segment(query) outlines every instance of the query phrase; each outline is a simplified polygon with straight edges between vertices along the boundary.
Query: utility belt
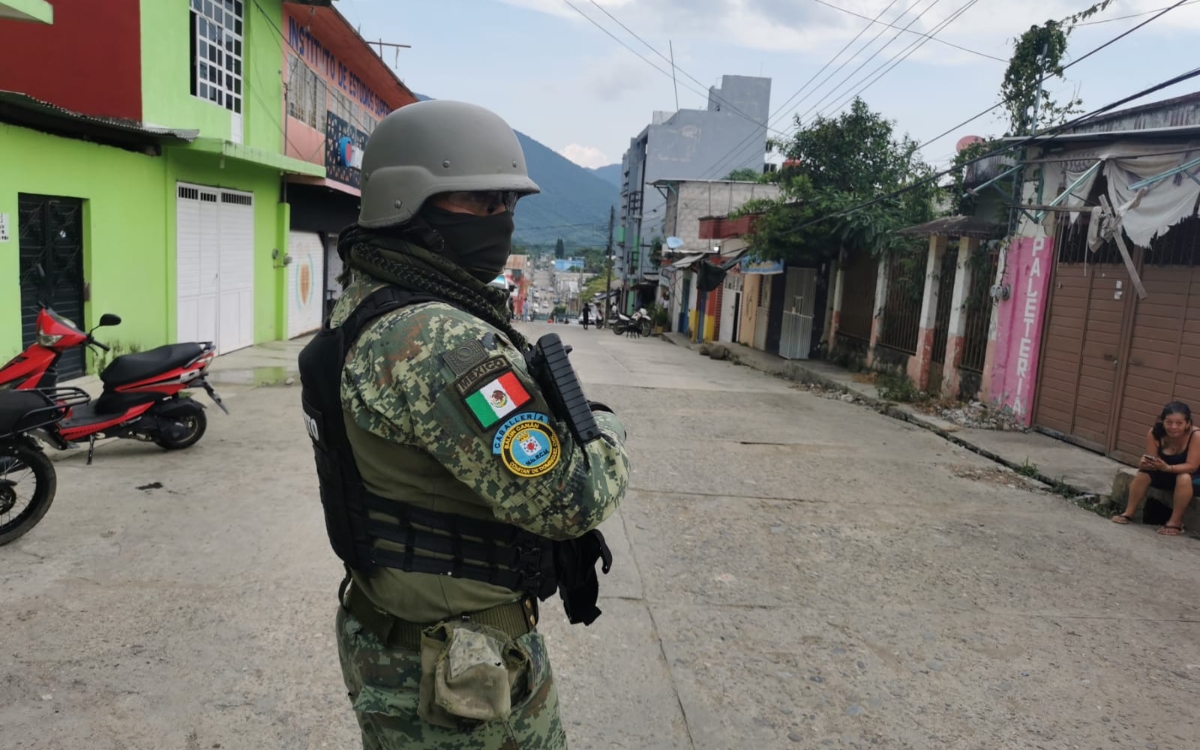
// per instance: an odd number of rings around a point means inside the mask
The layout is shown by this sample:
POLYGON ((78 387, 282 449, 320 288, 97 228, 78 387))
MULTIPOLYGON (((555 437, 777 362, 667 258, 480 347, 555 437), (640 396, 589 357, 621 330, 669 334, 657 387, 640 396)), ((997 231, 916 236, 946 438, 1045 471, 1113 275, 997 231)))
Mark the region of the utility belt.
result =
MULTIPOLYGON (((412 622, 396 617, 377 608, 365 593, 351 582, 343 602, 344 609, 361 624, 364 630, 372 634, 386 647, 417 651, 421 649, 421 633, 433 625, 412 622)), ((464 613, 460 619, 495 628, 514 640, 535 630, 539 614, 536 597, 525 595, 522 599, 473 613, 464 613)))

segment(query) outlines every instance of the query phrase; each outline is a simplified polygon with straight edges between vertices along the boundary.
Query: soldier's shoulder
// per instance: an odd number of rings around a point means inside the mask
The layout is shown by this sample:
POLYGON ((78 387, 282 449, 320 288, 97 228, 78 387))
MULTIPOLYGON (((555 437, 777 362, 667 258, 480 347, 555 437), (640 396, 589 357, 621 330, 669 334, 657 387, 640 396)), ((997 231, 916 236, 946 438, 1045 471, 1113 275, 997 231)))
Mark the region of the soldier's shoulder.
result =
POLYGON ((418 353, 414 350, 436 349, 441 351, 452 350, 468 342, 477 341, 489 334, 495 335, 497 330, 478 318, 447 303, 434 301, 414 304, 385 314, 371 324, 359 339, 381 343, 386 350, 398 353, 418 353))

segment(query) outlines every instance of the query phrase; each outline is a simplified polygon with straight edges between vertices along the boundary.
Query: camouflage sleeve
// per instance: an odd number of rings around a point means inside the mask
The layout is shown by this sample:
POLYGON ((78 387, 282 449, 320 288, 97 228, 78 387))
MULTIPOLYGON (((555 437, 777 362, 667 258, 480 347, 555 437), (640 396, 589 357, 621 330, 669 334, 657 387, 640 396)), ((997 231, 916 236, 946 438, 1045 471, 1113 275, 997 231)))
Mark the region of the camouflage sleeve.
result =
POLYGON ((597 526, 615 510, 626 490, 630 468, 623 444, 626 431, 614 414, 596 412, 603 436, 581 448, 574 443, 565 425, 552 416, 545 398, 527 370, 522 354, 497 332, 471 316, 445 305, 432 304, 389 315, 362 333, 348 360, 343 383, 343 402, 357 404, 356 421, 381 437, 422 448, 493 508, 496 518, 552 539, 572 539, 597 526))

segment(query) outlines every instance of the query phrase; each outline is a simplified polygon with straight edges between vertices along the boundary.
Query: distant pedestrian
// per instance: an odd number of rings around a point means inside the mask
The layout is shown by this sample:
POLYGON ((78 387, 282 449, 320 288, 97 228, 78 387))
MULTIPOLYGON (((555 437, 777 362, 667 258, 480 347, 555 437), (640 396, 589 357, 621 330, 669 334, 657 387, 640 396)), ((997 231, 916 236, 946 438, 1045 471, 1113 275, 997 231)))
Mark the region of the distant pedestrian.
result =
POLYGON ((582 325, 584 330, 588 330, 591 318, 591 309, 590 305, 585 304, 582 309, 582 325))
POLYGON ((1117 524, 1129 524, 1150 488, 1171 492, 1173 499, 1173 510, 1170 520, 1157 533, 1167 536, 1180 536, 1184 531, 1182 524, 1183 516, 1195 493, 1193 478, 1200 466, 1200 440, 1192 439, 1200 429, 1194 426, 1190 408, 1187 404, 1175 401, 1165 406, 1158 420, 1147 434, 1146 451, 1140 460, 1139 471, 1131 483, 1126 511, 1112 519, 1117 524))

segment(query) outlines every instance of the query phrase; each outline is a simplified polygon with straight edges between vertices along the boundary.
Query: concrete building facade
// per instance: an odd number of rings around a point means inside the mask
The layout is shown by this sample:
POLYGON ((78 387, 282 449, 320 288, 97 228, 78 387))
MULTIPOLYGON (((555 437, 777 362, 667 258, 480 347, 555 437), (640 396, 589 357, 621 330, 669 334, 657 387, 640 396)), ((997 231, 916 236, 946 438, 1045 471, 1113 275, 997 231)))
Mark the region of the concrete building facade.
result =
POLYGON ((717 180, 738 169, 763 171, 766 151, 767 121, 770 111, 770 78, 723 75, 722 86, 710 88, 707 110, 682 110, 673 113, 655 112, 651 123, 633 139, 622 160, 622 188, 616 234, 616 278, 622 281, 621 293, 627 310, 654 301, 658 269, 651 252, 655 239, 665 238, 666 198, 651 186, 659 180, 717 180))

